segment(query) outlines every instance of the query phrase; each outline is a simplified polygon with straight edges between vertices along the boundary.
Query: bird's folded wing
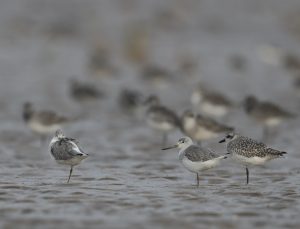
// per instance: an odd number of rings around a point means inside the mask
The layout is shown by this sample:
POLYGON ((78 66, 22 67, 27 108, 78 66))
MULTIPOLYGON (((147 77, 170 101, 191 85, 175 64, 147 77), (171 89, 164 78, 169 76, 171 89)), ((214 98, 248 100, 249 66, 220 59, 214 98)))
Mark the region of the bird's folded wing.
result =
POLYGON ((185 156, 190 160, 194 162, 197 162, 202 161, 202 162, 213 159, 218 157, 219 156, 211 151, 211 150, 197 146, 193 145, 189 147, 185 150, 185 156))

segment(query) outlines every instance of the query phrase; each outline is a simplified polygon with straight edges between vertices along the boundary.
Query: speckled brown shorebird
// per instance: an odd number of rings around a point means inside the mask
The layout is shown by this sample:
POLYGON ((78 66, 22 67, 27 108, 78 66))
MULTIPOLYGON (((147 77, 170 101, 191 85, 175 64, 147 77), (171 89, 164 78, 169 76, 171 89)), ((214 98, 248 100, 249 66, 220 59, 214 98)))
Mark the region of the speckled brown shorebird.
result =
POLYGON ((220 141, 220 143, 226 142, 227 146, 227 150, 232 159, 246 167, 246 177, 247 175, 246 184, 250 183, 249 182, 249 171, 248 167, 254 165, 264 165, 268 161, 277 158, 283 157, 286 152, 281 151, 270 148, 266 145, 250 138, 246 137, 236 134, 228 134, 225 138, 220 141))
POLYGON ((169 132, 173 131, 178 128, 181 128, 181 124, 180 120, 174 111, 160 104, 158 97, 154 96, 150 96, 145 102, 146 106, 148 107, 146 111, 146 120, 149 126, 153 128, 154 129, 161 131, 163 134, 163 147, 167 142, 167 137, 169 132))
POLYGON ((270 129, 271 127, 275 127, 281 123, 285 120, 290 119, 295 117, 295 115, 272 103, 263 101, 260 101, 253 96, 249 96, 247 97, 246 97, 243 104, 245 112, 252 118, 263 125, 264 126, 263 133, 263 139, 267 139, 269 135, 270 129))

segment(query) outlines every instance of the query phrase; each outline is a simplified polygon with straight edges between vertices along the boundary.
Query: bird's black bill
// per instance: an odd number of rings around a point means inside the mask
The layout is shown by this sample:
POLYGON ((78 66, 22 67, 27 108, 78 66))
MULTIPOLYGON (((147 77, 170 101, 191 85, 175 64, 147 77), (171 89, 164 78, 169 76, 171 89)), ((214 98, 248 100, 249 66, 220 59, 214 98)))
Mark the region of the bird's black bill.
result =
POLYGON ((227 140, 225 138, 221 140, 220 139, 219 143, 223 143, 227 140))
POLYGON ((163 148, 160 150, 167 150, 175 148, 177 148, 177 145, 173 145, 175 146, 165 147, 167 148, 163 148))

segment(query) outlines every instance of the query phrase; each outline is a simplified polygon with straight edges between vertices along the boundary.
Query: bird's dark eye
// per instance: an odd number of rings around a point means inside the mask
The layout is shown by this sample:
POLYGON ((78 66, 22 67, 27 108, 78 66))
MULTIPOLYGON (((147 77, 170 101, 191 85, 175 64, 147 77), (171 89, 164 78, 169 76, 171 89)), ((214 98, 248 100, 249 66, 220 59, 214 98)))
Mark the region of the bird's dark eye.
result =
POLYGON ((226 136, 226 138, 231 139, 233 138, 233 136, 229 134, 226 136))

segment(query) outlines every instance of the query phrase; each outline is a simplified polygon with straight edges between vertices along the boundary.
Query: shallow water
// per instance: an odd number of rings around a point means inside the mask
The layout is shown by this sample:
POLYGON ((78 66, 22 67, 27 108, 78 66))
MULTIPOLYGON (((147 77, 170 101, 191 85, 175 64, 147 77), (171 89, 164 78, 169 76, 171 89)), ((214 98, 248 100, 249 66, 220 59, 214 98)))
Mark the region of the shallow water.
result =
MULTIPOLYGON (((259 47, 271 44, 277 45, 282 49, 300 53, 299 39, 284 27, 287 14, 300 10, 299 1, 232 1, 188 1, 175 28, 164 30, 156 28, 153 15, 157 7, 167 7, 171 1, 141 1, 131 10, 120 6, 122 1, 73 1, 73 7, 68 7, 69 1, 60 1, 9 0, 0 2, 0 72, 1 76, 0 93, 0 224, 1 228, 54 228, 184 228, 300 228, 300 188, 299 119, 284 123, 270 141, 269 145, 288 152, 287 158, 274 161, 263 167, 250 168, 250 185, 245 185, 245 169, 226 159, 220 167, 202 174, 199 189, 195 185, 195 177, 178 163, 176 150, 160 151, 161 136, 148 128, 139 118, 129 116, 120 111, 116 99, 120 88, 125 85, 150 93, 158 93, 164 102, 181 113, 189 105, 189 96, 194 84, 200 79, 239 102, 245 94, 253 93, 261 98, 280 103, 289 110, 299 113, 299 100, 291 88, 289 74, 279 65, 269 65, 259 59, 259 47), (200 65, 194 76, 180 77, 160 88, 138 80, 136 68, 122 59, 122 28, 141 18, 149 22, 152 48, 150 59, 174 70, 176 66, 176 56, 185 51, 194 55, 200 65), (39 138, 26 128, 21 119, 21 109, 23 101, 33 101, 37 108, 55 109, 62 114, 81 118, 63 128, 67 135, 79 139, 81 147, 91 156, 75 168, 70 184, 66 184, 69 168, 58 165, 51 159, 47 144, 40 145, 39 138), (118 79, 98 80, 88 76, 86 65, 93 27, 110 46, 121 73, 118 79), (68 79, 73 75, 96 82, 107 94, 106 98, 91 106, 81 107, 68 97, 68 79), (71 34, 50 35, 46 28, 64 19, 66 14, 76 22, 71 34), (228 57, 235 53, 244 55, 247 61, 246 72, 234 71, 228 67, 228 57)), ((228 124, 237 126, 237 130, 256 139, 261 139, 261 128, 249 119, 240 110, 235 110, 228 118, 228 124)), ((225 152, 224 146, 216 144, 217 140, 205 143, 220 154, 225 152)), ((171 145, 182 135, 178 131, 168 137, 171 145)))

